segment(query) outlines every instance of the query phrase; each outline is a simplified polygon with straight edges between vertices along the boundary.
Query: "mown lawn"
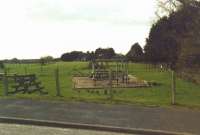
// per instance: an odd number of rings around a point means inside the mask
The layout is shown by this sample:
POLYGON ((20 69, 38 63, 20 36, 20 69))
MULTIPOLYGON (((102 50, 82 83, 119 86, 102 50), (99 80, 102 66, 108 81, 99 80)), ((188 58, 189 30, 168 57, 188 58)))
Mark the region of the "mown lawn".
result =
MULTIPOLYGON (((135 75, 140 78, 149 81, 155 81, 161 83, 161 85, 148 88, 141 88, 121 89, 117 89, 112 100, 110 100, 108 95, 104 95, 103 92, 99 94, 95 93, 92 94, 85 91, 79 93, 72 89, 73 88, 72 79, 72 75, 79 72, 84 73, 89 73, 88 66, 88 62, 58 62, 60 63, 49 64, 42 67, 38 64, 10 64, 6 65, 9 73, 23 74, 28 73, 26 74, 32 73, 36 74, 44 86, 46 91, 48 91, 49 95, 42 96, 37 93, 31 94, 24 94, 10 95, 7 97, 3 97, 3 92, 2 81, 0 87, 0 96, 3 98, 23 98, 36 99, 55 100, 76 101, 80 101, 104 103, 124 103, 133 104, 163 106, 169 106, 171 97, 170 95, 171 91, 170 92, 171 86, 171 75, 170 71, 161 71, 157 69, 148 69, 145 64, 129 64, 129 73, 135 75), (61 93, 63 97, 56 97, 54 70, 58 67, 60 72, 60 77, 61 93)), ((198 85, 185 81, 181 79, 177 79, 177 104, 183 106, 200 108, 200 85, 198 85)))

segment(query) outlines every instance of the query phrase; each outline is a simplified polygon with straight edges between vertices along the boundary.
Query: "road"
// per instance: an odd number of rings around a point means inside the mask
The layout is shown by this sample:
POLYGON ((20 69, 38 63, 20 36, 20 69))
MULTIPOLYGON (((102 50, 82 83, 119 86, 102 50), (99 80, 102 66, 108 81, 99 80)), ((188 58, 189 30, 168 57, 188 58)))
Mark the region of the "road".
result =
POLYGON ((200 110, 192 110, 184 108, 179 108, 173 107, 169 108, 155 107, 142 107, 134 105, 117 105, 97 104, 93 103, 71 102, 52 102, 46 101, 26 100, 22 100, 0 99, 0 117, 12 117, 33 119, 44 120, 56 121, 63 122, 69 122, 95 125, 114 126, 128 128, 140 128, 145 129, 160 130, 176 132, 184 132, 196 134, 200 134, 200 110))
POLYGON ((88 130, 70 129, 66 129, 58 128, 46 127, 32 126, 20 125, 4 124, 0 124, 0 135, 127 135, 129 134, 116 133, 110 132, 106 132, 92 131, 88 130))

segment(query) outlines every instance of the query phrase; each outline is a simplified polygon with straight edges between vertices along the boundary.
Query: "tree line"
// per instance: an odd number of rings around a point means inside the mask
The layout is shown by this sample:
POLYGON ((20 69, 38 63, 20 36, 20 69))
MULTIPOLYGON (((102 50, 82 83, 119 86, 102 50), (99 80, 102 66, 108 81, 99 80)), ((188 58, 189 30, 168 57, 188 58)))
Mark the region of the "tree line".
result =
MULTIPOLYGON (((163 2, 162 0, 158 0, 161 4, 161 8, 168 13, 164 16, 159 18, 152 26, 150 30, 149 35, 146 40, 146 43, 143 48, 137 43, 133 44, 130 49, 125 55, 116 53, 113 48, 98 48, 94 51, 89 51, 85 52, 79 51, 74 51, 65 53, 57 60, 61 59, 63 61, 90 61, 96 59, 119 59, 123 58, 133 62, 144 62, 148 63, 155 64, 165 63, 169 68, 174 70, 181 71, 188 68, 195 67, 200 67, 200 30, 199 32, 200 26, 200 2, 197 0, 165 0, 168 2, 163 2)), ((55 58, 47 56, 49 57, 44 57, 39 60, 34 60, 41 63, 47 63, 55 58)), ((11 62, 19 62, 19 59, 12 59, 11 62)), ((25 62, 29 62, 30 61, 22 60, 25 62)))
MULTIPOLYGON (((167 0, 164 2, 161 0, 157 0, 161 3, 160 5, 163 10, 168 13, 164 16, 160 17, 152 26, 150 30, 149 35, 146 40, 146 43, 143 48, 136 42, 127 53, 126 55, 122 55, 122 57, 130 61, 137 62, 144 62, 156 65, 161 63, 167 65, 167 68, 174 70, 182 74, 191 74, 191 72, 198 73, 200 65, 200 4, 199 0, 167 0)), ((76 60, 82 60, 83 57, 85 61, 86 60, 98 59, 105 58, 103 59, 119 58, 115 52, 113 48, 107 48, 105 49, 99 48, 92 52, 83 53, 81 52, 73 52, 62 55, 61 59, 65 61, 76 60)))
POLYGON ((74 51, 62 54, 61 59, 63 61, 91 61, 97 59, 125 59, 136 62, 141 62, 143 60, 144 56, 143 50, 139 43, 135 43, 131 48, 129 52, 125 55, 116 53, 114 49, 112 48, 98 48, 94 51, 88 51, 85 53, 81 51, 74 51))
POLYGON ((161 62, 163 63, 167 63, 170 68, 174 70, 182 70, 180 69, 195 67, 195 66, 199 67, 200 63, 200 30, 199 32, 200 26, 200 2, 196 0, 186 0, 188 1, 180 0, 175 0, 172 2, 180 2, 175 7, 176 9, 169 13, 169 15, 161 18, 154 24, 152 25, 149 36, 146 41, 146 46, 145 44, 144 50, 146 57, 147 61, 156 64, 161 62))

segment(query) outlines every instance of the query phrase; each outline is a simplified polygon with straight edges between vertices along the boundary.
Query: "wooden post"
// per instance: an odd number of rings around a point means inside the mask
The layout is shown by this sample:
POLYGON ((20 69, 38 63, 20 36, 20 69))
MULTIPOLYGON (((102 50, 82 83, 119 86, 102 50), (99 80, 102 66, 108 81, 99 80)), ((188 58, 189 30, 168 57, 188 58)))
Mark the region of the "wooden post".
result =
POLYGON ((43 74, 43 65, 41 63, 40 68, 40 74, 43 74))
POLYGON ((57 67, 55 70, 55 74, 56 88, 56 96, 61 96, 60 90, 60 86, 59 75, 59 69, 57 67))
POLYGON ((95 68, 95 64, 96 63, 92 62, 92 79, 95 79, 95 75, 96 71, 95 68))
POLYGON ((112 84, 112 70, 110 70, 109 73, 109 89, 110 99, 114 98, 113 97, 112 84))
POLYGON ((7 71, 5 67, 4 71, 3 80, 4 92, 4 96, 8 96, 8 84, 7 71))
POLYGON ((24 67, 25 75, 27 75, 27 67, 24 67))
POLYGON ((116 68, 116 76, 117 86, 119 82, 119 72, 118 63, 117 61, 116 68))
POLYGON ((172 86, 171 90, 171 94, 172 98, 171 96, 172 100, 171 98, 172 102, 171 100, 173 106, 174 105, 176 104, 176 97, 175 99, 176 93, 176 76, 175 71, 172 71, 172 84, 171 88, 172 86))
POLYGON ((125 74, 126 76, 125 71, 125 62, 123 60, 122 64, 122 68, 123 76, 123 81, 122 81, 124 84, 125 80, 125 74))
POLYGON ((125 63, 125 68, 126 80, 126 85, 128 82, 128 62, 125 63))

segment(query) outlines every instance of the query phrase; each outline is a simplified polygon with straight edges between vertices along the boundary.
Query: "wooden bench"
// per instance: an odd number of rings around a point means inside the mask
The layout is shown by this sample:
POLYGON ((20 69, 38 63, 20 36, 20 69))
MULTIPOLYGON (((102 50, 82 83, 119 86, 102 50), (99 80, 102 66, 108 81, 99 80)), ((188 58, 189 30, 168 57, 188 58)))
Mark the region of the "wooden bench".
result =
POLYGON ((41 86, 41 82, 37 81, 36 75, 35 74, 31 74, 29 75, 15 75, 13 76, 15 84, 16 85, 11 86, 15 89, 11 92, 8 92, 12 94, 13 94, 21 92, 23 92, 23 94, 27 93, 30 94, 34 92, 38 92, 37 91, 41 93, 39 94, 48 94, 47 92, 41 91, 45 88, 41 86))

